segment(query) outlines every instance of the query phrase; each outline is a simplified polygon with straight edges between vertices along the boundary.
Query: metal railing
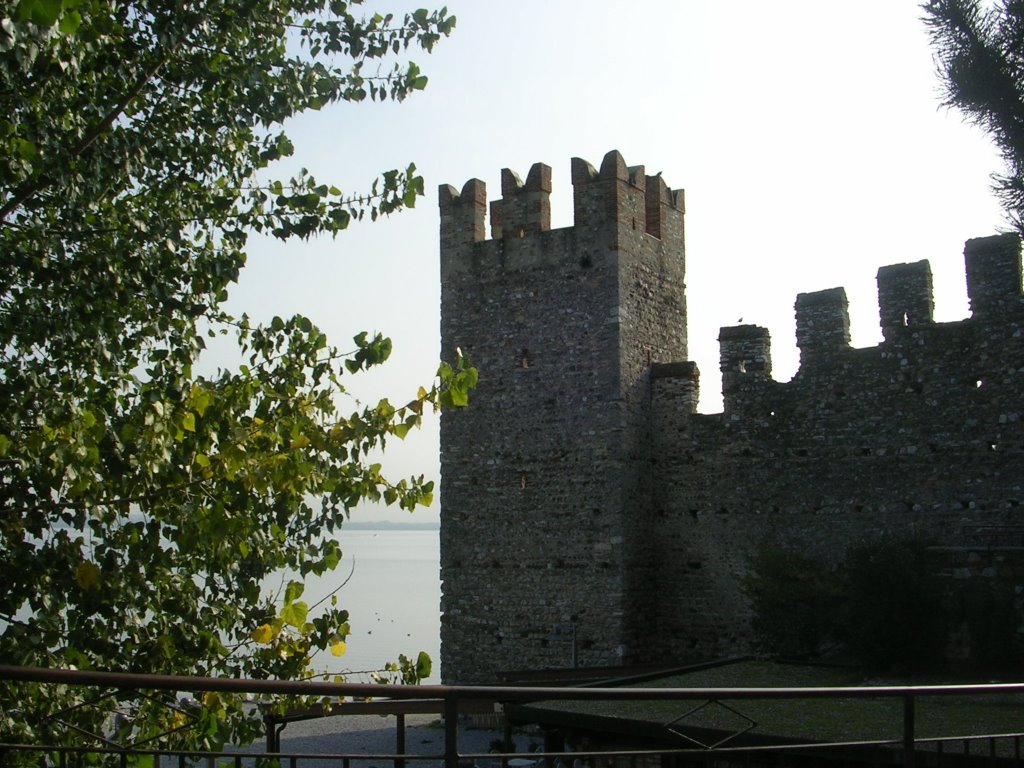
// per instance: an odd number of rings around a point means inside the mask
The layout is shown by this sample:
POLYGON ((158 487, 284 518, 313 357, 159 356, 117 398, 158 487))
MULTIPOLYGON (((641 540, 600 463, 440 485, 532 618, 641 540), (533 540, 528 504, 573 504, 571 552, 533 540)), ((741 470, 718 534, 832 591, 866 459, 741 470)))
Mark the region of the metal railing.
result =
POLYGON ((917 705, 924 697, 970 697, 975 701, 1024 694, 1024 683, 973 685, 770 688, 548 687, 470 686, 408 686, 307 681, 298 682, 202 678, 0 666, 0 684, 15 682, 84 687, 106 691, 222 692, 263 697, 289 696, 346 698, 345 711, 353 714, 386 713, 399 717, 395 753, 383 754, 280 753, 279 724, 314 714, 299 712, 268 717, 266 752, 213 752, 175 751, 159 747, 134 748, 89 744, 66 745, 10 743, 0 734, 0 762, 10 755, 36 754, 41 764, 80 765, 84 755, 113 755, 125 767, 143 758, 148 765, 184 767, 203 760, 210 766, 223 762, 241 768, 264 758, 294 768, 316 760, 348 768, 353 761, 393 761, 398 768, 408 762, 443 764, 444 768, 457 768, 471 762, 495 765, 527 757, 522 753, 472 753, 459 751, 459 716, 484 704, 507 706, 579 702, 676 702, 694 712, 713 702, 730 710, 743 702, 789 700, 838 703, 870 699, 900 701, 899 738, 855 740, 779 737, 753 743, 727 738, 709 744, 686 736, 687 744, 646 746, 641 738, 628 748, 553 750, 529 753, 529 759, 552 766, 630 764, 680 765, 721 763, 727 765, 804 765, 815 762, 839 765, 970 765, 983 761, 990 766, 1020 764, 1020 744, 1024 731, 1024 703, 1020 708, 1021 728, 977 733, 952 733, 919 738, 916 733, 917 705), (404 715, 412 712, 437 713, 443 720, 443 754, 408 754, 404 744, 404 715))

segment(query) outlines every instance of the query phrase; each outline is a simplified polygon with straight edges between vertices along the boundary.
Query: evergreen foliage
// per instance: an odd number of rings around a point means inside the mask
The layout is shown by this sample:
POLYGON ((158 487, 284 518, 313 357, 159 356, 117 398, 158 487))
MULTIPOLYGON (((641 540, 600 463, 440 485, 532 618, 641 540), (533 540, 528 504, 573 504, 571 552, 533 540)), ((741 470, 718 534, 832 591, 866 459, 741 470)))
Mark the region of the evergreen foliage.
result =
POLYGON ((983 128, 996 144, 1005 162, 1005 171, 995 176, 995 186, 1007 213, 1019 232, 1024 233, 1024 3, 1019 0, 1000 0, 993 4, 984 4, 978 0, 928 0, 923 7, 945 93, 945 103, 961 111, 973 122, 983 128))

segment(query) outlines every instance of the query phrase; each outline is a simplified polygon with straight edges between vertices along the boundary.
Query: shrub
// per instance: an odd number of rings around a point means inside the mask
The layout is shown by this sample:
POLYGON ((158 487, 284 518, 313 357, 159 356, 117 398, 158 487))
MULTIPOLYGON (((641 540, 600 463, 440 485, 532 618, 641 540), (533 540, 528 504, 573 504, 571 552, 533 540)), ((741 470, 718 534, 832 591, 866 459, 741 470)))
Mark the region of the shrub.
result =
POLYGON ((873 669, 919 670, 933 665, 941 658, 947 636, 947 620, 941 582, 934 574, 934 561, 929 555, 925 542, 915 538, 881 538, 867 540, 849 549, 843 565, 843 604, 839 619, 842 638, 857 659, 873 669))
MULTIPOLYGON (((951 624, 950 605, 925 542, 919 539, 878 537, 853 545, 837 565, 831 566, 803 552, 778 548, 763 548, 750 559, 751 574, 743 584, 753 608, 752 626, 762 650, 773 655, 800 658, 820 657, 823 651, 837 648, 856 663, 871 669, 918 671, 941 663, 951 624)), ((961 601, 971 607, 966 618, 974 649, 992 656, 1006 655, 1014 643, 1006 641, 1014 632, 1015 614, 1004 610, 988 611, 984 605, 1005 605, 1006 597, 993 594, 987 602, 961 601)))
POLYGON ((752 574, 744 581, 744 588, 752 603, 753 613, 752 625, 762 650, 770 654, 795 658, 806 658, 818 655, 823 646, 832 641, 834 633, 835 603, 838 597, 838 585, 836 574, 819 561, 801 552, 765 547, 756 553, 751 562, 752 574))

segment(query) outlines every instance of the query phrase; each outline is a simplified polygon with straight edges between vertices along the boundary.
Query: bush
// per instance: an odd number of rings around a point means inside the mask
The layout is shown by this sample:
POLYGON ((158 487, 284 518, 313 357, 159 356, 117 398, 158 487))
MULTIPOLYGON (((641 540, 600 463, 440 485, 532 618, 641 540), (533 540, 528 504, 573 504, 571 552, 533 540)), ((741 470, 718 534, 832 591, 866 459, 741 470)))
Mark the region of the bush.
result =
POLYGON ((839 619, 842 638, 856 658, 869 667, 876 669, 918 670, 932 666, 941 659, 947 636, 947 621, 941 583, 934 573, 934 563, 923 540, 882 538, 862 542, 848 550, 843 566, 843 602, 839 619))
POLYGON ((751 600, 754 614, 752 624, 762 650, 770 654, 794 658, 816 657, 834 636, 835 603, 838 597, 837 575, 820 562, 802 553, 778 548, 763 548, 751 559, 752 574, 744 583, 745 590, 751 600))
POLYGON ((1017 613, 1012 589, 975 584, 956 592, 935 575, 937 565, 925 542, 919 539, 881 537, 864 541, 849 548, 839 564, 831 567, 805 553, 779 548, 763 548, 750 559, 751 574, 743 583, 753 609, 752 625, 762 650, 773 655, 800 658, 820 657, 822 652, 836 647, 856 663, 874 670, 920 671, 941 666, 952 626, 965 627, 970 644, 969 664, 988 666, 1008 661, 1016 650, 1017 613))
POLYGON ((969 579, 959 585, 952 594, 950 601, 951 626, 963 629, 967 641, 966 654, 972 665, 985 670, 1005 670, 1010 666, 1020 667, 1020 649, 1017 628, 1020 615, 1013 586, 1000 581, 992 580, 969 579))

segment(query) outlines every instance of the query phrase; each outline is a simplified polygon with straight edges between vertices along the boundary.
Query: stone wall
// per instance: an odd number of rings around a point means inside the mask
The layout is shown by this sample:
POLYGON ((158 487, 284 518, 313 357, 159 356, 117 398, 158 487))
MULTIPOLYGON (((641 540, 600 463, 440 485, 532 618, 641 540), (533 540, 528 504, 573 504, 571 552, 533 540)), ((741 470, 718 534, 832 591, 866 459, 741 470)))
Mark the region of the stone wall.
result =
POLYGON ((655 401, 665 399, 657 414, 656 508, 662 527, 658 592, 664 602, 656 639, 646 651, 654 658, 676 655, 683 649, 710 655, 750 650, 749 614, 740 584, 753 549, 766 544, 807 551, 825 558, 839 558, 851 544, 875 534, 918 534, 963 552, 1019 551, 1022 545, 1020 509, 1024 482, 1024 352, 1019 243, 1014 235, 968 241, 966 250, 972 318, 954 323, 933 323, 930 272, 926 262, 879 269, 880 322, 886 339, 875 348, 850 349, 845 294, 840 288, 799 296, 795 305, 802 366, 792 381, 781 385, 764 375, 770 356, 767 330, 745 325, 720 331, 725 413, 715 416, 690 414, 688 407, 674 408, 659 390, 676 385, 672 376, 654 378, 655 401), (978 529, 987 531, 984 545, 976 542, 978 529))
POLYGON ((485 239, 486 192, 481 181, 441 189, 442 344, 446 354, 459 345, 481 372, 471 407, 442 417, 442 672, 446 683, 488 682, 501 670, 565 666, 571 661, 570 630, 574 626, 581 665, 690 659, 750 651, 749 608, 741 587, 752 551, 763 545, 787 546, 834 558, 863 537, 884 533, 928 535, 965 563, 955 573, 1016 580, 1023 569, 969 564, 1019 562, 1024 543, 1019 508, 1024 496, 1024 328, 1019 240, 1009 235, 969 241, 964 255, 972 316, 959 322, 935 324, 928 262, 882 267, 878 272, 880 321, 885 341, 872 348, 851 349, 846 295, 840 288, 799 295, 795 307, 801 367, 788 384, 772 380, 769 333, 756 325, 720 329, 723 414, 697 414, 699 371, 686 357, 682 195, 611 152, 597 171, 581 160, 573 160, 575 227, 550 230, 551 169, 535 164, 525 183, 504 170, 501 200, 491 203, 491 239, 485 239))
POLYGON ((481 372, 471 407, 442 417, 441 493, 442 665, 445 681, 465 683, 493 680, 496 670, 568 665, 572 652, 568 639, 574 626, 579 658, 584 665, 617 663, 628 656, 635 611, 642 604, 628 594, 652 579, 640 532, 650 507, 648 440, 648 371, 652 362, 686 357, 682 199, 640 168, 627 168, 618 152, 608 154, 599 172, 579 159, 572 166, 576 227, 550 231, 549 211, 550 169, 538 163, 523 183, 508 169, 502 173, 502 199, 491 204, 491 239, 484 239, 485 190, 482 181, 469 181, 461 192, 442 186, 442 347, 448 351, 460 346, 481 372))

